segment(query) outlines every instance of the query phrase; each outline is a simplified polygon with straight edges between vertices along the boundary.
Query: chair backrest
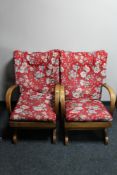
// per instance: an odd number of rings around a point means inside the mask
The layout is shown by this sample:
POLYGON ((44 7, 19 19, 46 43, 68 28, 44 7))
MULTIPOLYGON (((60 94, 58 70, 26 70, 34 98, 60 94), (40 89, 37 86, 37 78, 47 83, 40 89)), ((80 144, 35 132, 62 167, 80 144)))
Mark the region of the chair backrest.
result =
POLYGON ((59 83, 59 64, 60 54, 59 50, 51 50, 47 52, 34 52, 30 54, 28 52, 24 52, 20 51, 16 50, 18 51, 14 51, 15 72, 16 82, 20 87, 21 91, 26 91, 30 90, 30 89, 41 93, 45 93, 49 92, 50 93, 54 93, 54 91, 55 85, 59 83))
POLYGON ((96 51, 91 53, 89 52, 71 52, 61 51, 60 65, 61 75, 61 84, 65 86, 65 91, 66 99, 88 98, 93 99, 100 99, 101 97, 101 87, 104 82, 104 80, 106 76, 105 72, 106 70, 107 54, 106 52, 102 50, 103 51, 96 51))

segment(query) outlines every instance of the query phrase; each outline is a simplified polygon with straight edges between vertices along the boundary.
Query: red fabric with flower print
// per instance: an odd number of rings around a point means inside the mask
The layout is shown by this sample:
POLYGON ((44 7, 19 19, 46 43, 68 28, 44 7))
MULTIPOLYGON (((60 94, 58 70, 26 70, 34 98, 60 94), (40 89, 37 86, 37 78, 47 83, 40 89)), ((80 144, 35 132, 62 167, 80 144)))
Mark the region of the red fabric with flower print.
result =
POLYGON ((17 84, 20 86, 21 90, 22 91, 26 91, 30 89, 32 89, 35 91, 44 93, 49 92, 54 93, 54 88, 57 83, 59 83, 59 64, 60 52, 57 50, 50 50, 52 51, 44 52, 34 52, 30 54, 27 52, 15 51, 14 54, 15 67, 16 83, 17 84))
POLYGON ((105 107, 102 103, 102 102, 98 100, 94 100, 82 98, 77 99, 79 100, 70 100, 66 101, 65 107, 66 109, 66 120, 69 121, 112 121, 112 117, 105 107))
POLYGON ((107 54, 106 52, 102 50, 103 51, 98 51, 90 53, 91 52, 71 52, 61 51, 60 65, 61 71, 61 84, 64 85, 65 89, 66 100, 67 99, 77 99, 83 97, 81 98, 100 99, 101 97, 101 89, 102 83, 103 83, 106 76, 105 75, 107 58, 107 54))
POLYGON ((30 89, 30 90, 26 92, 27 91, 22 92, 17 104, 14 110, 11 114, 10 119, 13 120, 19 120, 38 121, 51 121, 56 122, 56 115, 54 111, 53 97, 52 94, 45 94, 37 92, 34 91, 30 89))
POLYGON ((15 69, 16 82, 20 87, 21 95, 17 104, 15 108, 10 117, 11 120, 34 120, 47 121, 51 121, 55 122, 56 120, 56 115, 54 111, 53 112, 54 106, 55 105, 52 105, 54 101, 54 97, 55 85, 59 83, 59 62, 60 54, 59 50, 50 50, 52 51, 44 52, 35 52, 31 53, 18 51, 14 51, 14 55, 15 69))

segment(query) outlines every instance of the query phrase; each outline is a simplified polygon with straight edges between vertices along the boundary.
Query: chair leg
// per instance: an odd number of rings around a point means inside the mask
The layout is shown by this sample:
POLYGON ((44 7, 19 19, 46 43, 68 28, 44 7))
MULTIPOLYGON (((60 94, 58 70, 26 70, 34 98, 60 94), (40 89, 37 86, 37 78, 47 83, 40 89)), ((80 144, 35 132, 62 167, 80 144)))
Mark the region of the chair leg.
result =
POLYGON ((57 139, 56 134, 56 128, 54 129, 53 130, 52 142, 55 144, 57 139))
POLYGON ((12 140, 12 141, 15 145, 18 141, 17 136, 17 130, 15 129, 13 133, 12 140))
POLYGON ((106 146, 109 142, 109 140, 107 128, 105 128, 104 131, 104 142, 106 146))
POLYGON ((64 144, 67 145, 68 145, 69 142, 68 133, 65 129, 65 133, 64 144))

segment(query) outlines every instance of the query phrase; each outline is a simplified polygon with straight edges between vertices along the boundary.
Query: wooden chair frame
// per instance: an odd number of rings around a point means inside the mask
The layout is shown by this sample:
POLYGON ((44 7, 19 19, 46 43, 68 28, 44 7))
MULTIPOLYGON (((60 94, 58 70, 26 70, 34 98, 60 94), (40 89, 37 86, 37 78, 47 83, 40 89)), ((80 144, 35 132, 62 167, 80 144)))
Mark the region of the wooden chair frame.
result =
MULTIPOLYGON (((65 86, 61 85, 60 90, 60 98, 61 110, 61 114, 63 118, 64 122, 64 133, 65 131, 64 140, 65 145, 67 145, 69 141, 68 132, 68 130, 92 130, 103 129, 104 131, 104 143, 108 145, 109 139, 107 132, 107 128, 111 127, 112 126, 112 122, 107 121, 101 122, 75 122, 77 121, 73 122, 70 122, 65 120, 65 92, 64 87, 65 86)), ((104 85, 103 83, 103 87, 105 87, 109 93, 110 97, 110 110, 109 110, 112 116, 115 107, 116 97, 116 95, 113 89, 105 83, 104 85)))
MULTIPOLYGON (((50 122, 42 121, 25 121, 9 120, 9 126, 14 129, 13 135, 12 138, 13 143, 17 143, 17 129, 20 128, 33 128, 48 129, 52 129, 53 133, 52 135, 52 139, 53 143, 56 143, 57 138, 56 137, 56 122, 54 122, 48 121, 50 122)), ((9 88, 6 93, 6 106, 9 113, 9 115, 12 111, 12 104, 11 106, 12 95, 14 91, 18 86, 19 85, 13 85, 10 87, 9 88)), ((55 87, 55 106, 54 110, 57 116, 58 113, 59 101, 60 86, 58 83, 55 87)))

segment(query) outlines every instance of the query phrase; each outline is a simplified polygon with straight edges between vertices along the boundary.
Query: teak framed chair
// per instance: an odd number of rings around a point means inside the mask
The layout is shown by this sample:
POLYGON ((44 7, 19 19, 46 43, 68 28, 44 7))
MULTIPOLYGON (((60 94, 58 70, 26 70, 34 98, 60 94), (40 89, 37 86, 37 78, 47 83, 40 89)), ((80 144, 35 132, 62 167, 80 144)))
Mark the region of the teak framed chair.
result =
POLYGON ((13 143, 17 143, 17 130, 21 128, 31 128, 48 129, 52 129, 53 132, 52 137, 53 143, 56 143, 56 117, 58 112, 59 98, 60 85, 58 84, 59 82, 59 51, 57 50, 50 50, 52 51, 44 52, 35 52, 30 54, 26 52, 16 51, 14 53, 15 72, 16 80, 16 85, 13 85, 7 90, 6 95, 6 105, 8 110, 10 114, 9 125, 14 130, 12 138, 13 142, 13 143), (14 92, 17 87, 20 87, 20 96, 16 105, 14 109, 12 111, 12 96, 14 92))
POLYGON ((64 137, 64 141, 65 145, 68 144, 69 140, 68 133, 69 130, 96 130, 100 129, 104 130, 104 140, 105 144, 108 144, 109 138, 107 132, 107 128, 111 127, 112 125, 112 118, 113 112, 115 107, 116 95, 113 89, 105 83, 102 82, 105 78, 105 74, 107 57, 107 53, 104 51, 97 51, 92 53, 84 52, 67 52, 63 51, 61 55, 60 63, 61 69, 61 82, 60 93, 61 115, 62 115, 64 122, 64 130, 65 134, 64 137), (110 110, 109 113, 103 104, 102 105, 101 99, 102 87, 106 88, 109 93, 110 97, 110 110))

